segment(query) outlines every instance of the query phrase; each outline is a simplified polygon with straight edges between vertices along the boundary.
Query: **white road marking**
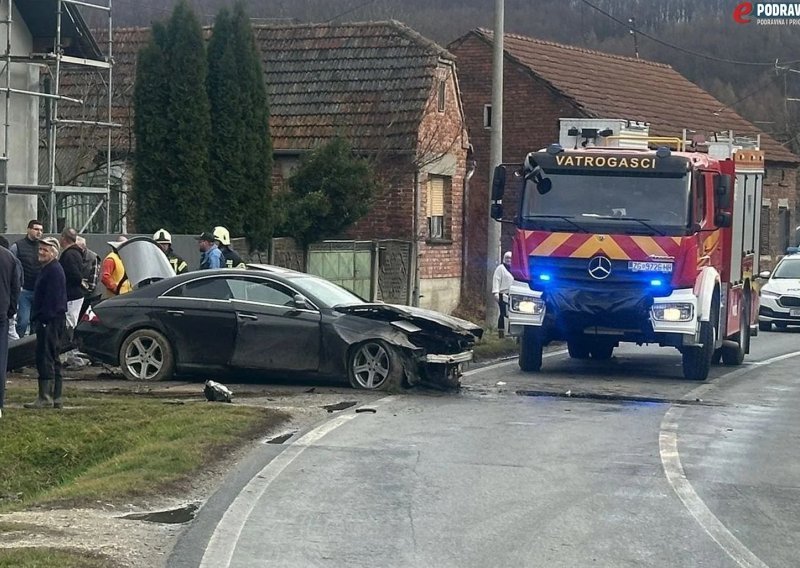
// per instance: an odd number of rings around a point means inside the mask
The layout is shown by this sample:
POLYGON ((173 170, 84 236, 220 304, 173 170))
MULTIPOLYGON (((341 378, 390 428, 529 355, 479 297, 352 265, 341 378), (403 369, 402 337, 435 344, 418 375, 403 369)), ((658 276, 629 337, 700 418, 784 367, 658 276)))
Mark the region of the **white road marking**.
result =
MULTIPOLYGON (((713 513, 695 491, 691 483, 687 478, 681 462, 678 447, 678 422, 685 410, 685 407, 671 406, 665 414, 660 427, 659 438, 659 448, 662 465, 668 482, 685 507, 701 527, 733 561, 743 568, 768 568, 766 564, 761 560, 730 532, 724 524, 713 513)), ((751 372, 754 367, 764 366, 793 357, 800 356, 800 352, 793 352, 750 364, 746 367, 723 375, 717 379, 728 379, 751 372)), ((692 401, 715 386, 713 382, 702 385, 681 398, 692 401)))
MULTIPOLYGON (((258 502, 273 481, 296 459, 309 447, 313 445, 326 435, 359 415, 354 412, 338 416, 310 431, 288 446, 247 483, 224 513, 210 539, 199 568, 216 568, 229 567, 243 529, 258 502)), ((388 396, 363 406, 371 408, 376 408, 396 398, 395 396, 388 396)))
MULTIPOLYGON (((484 372, 489 370, 493 370, 501 367, 510 365, 517 362, 517 357, 515 357, 475 369, 463 373, 462 376, 467 377, 475 374, 484 372)), ((543 359, 549 358, 568 353, 568 350, 562 349, 563 350, 554 351, 543 354, 543 359)))

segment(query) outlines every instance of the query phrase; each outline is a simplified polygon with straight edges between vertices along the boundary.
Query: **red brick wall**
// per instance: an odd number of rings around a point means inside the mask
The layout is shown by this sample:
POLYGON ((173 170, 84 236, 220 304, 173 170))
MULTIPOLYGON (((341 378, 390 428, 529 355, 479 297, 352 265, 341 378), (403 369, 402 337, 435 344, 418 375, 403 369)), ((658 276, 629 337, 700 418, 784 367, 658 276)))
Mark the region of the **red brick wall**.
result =
POLYGON ((761 264, 761 269, 771 269, 785 252, 781 247, 782 238, 780 234, 779 205, 783 203, 788 204, 789 218, 789 246, 796 245, 794 229, 800 224, 800 201, 797 197, 797 190, 798 172, 797 167, 781 164, 771 163, 767 160, 765 178, 763 184, 763 199, 770 201, 770 209, 768 231, 768 236, 762 231, 761 239, 768 238, 769 250, 769 256, 762 255, 761 264))
MULTIPOLYGON (((474 300, 483 302, 486 271, 495 269, 487 266, 487 226, 490 221, 488 209, 490 164, 490 130, 484 127, 484 105, 491 104, 492 60, 491 45, 471 36, 458 46, 452 46, 451 51, 458 57, 458 74, 469 135, 478 165, 477 169, 469 184, 466 238, 465 294, 474 300)), ((570 101, 554 91, 545 83, 506 57, 504 70, 503 162, 520 164, 526 154, 558 141, 559 118, 583 116, 570 101)), ((503 247, 507 251, 513 232, 513 226, 503 225, 503 247)), ((507 191, 504 203, 507 212, 512 212, 516 198, 513 191, 507 191)))

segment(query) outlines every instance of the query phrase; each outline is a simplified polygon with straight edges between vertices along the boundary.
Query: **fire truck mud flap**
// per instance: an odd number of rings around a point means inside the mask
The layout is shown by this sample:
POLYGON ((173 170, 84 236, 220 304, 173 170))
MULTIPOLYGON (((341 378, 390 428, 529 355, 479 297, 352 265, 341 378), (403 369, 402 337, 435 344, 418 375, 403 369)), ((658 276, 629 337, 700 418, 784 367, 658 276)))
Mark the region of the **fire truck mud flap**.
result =
POLYGON ((653 303, 652 296, 643 295, 641 290, 602 290, 561 288, 546 291, 545 298, 549 314, 556 318, 556 325, 568 332, 580 331, 589 326, 595 326, 619 329, 646 329, 649 323, 649 311, 653 303))

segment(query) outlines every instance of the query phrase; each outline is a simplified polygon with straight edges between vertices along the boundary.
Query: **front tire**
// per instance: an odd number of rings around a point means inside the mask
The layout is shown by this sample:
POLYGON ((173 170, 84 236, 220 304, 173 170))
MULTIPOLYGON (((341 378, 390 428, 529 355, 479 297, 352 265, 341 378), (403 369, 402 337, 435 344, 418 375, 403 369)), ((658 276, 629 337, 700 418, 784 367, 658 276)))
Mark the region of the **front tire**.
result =
POLYGON ((743 300, 739 316, 739 324, 738 343, 737 347, 721 347, 722 360, 725 365, 734 366, 741 365, 744 360, 746 354, 749 350, 750 337, 749 316, 750 312, 749 307, 749 297, 745 296, 743 300))
POLYGON ((613 343, 606 341, 597 340, 591 345, 590 349, 592 358, 598 360, 607 360, 611 359, 615 347, 613 343))
POLYGON ((120 366, 123 374, 127 380, 144 381, 159 381, 169 379, 174 373, 174 357, 172 347, 164 335, 153 329, 137 329, 127 336, 120 347, 120 366))
POLYGON ((542 363, 543 347, 540 330, 526 325, 520 340, 520 348, 518 361, 520 369, 524 372, 537 372, 541 369, 542 363))
POLYGON ((714 351, 714 329, 711 322, 701 322, 700 327, 700 334, 701 346, 684 348, 682 357, 683 371, 684 377, 689 380, 696 380, 703 381, 707 379, 709 373, 714 351))
POLYGON ((590 356, 590 351, 588 343, 583 339, 575 339, 567 342, 569 356, 574 359, 588 359, 590 356))
POLYGON ((350 353, 348 361, 348 375, 351 386, 356 389, 378 391, 399 390, 403 373, 400 357, 396 350, 383 341, 378 339, 366 341, 353 347, 350 353))

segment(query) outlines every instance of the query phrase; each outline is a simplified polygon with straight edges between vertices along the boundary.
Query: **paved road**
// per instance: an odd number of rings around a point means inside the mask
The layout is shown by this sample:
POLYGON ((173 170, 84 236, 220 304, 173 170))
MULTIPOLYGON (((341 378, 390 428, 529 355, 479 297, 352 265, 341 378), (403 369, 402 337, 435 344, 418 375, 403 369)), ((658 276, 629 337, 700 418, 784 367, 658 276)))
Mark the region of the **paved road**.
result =
POLYGON ((622 347, 611 362, 573 361, 557 351, 546 358, 541 375, 521 374, 512 361, 468 374, 461 395, 417 393, 380 399, 368 405, 375 413, 348 410, 281 445, 261 448, 202 509, 176 547, 168 566, 240 567, 249 566, 397 566, 474 567, 499 566, 665 566, 762 567, 797 566, 800 543, 800 461, 796 458, 800 431, 800 387, 796 384, 800 359, 800 334, 772 332, 755 338, 749 364, 739 368, 717 367, 706 384, 682 380, 678 353, 670 349, 622 347))

